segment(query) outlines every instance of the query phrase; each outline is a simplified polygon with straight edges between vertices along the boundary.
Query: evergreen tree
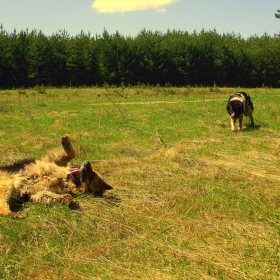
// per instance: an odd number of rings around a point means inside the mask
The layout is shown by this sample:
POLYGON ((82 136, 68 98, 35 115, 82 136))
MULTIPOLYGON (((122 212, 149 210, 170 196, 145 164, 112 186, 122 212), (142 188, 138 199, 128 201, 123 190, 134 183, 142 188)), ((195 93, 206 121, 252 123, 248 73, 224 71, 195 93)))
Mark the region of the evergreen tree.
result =
POLYGON ((28 30, 9 33, 0 24, 0 88, 25 87, 39 85, 64 86, 87 86, 108 84, 118 86, 124 84, 136 85, 142 83, 153 85, 162 85, 171 84, 175 86, 197 85, 210 86, 236 86, 257 87, 263 84, 276 87, 280 86, 280 39, 266 34, 260 37, 254 36, 247 39, 233 33, 220 35, 214 30, 189 33, 175 30, 168 30, 165 34, 142 29, 136 37, 124 37, 118 32, 111 35, 105 29, 102 35, 92 36, 83 32, 71 38, 65 29, 47 37, 42 31, 33 30, 29 32, 28 30))

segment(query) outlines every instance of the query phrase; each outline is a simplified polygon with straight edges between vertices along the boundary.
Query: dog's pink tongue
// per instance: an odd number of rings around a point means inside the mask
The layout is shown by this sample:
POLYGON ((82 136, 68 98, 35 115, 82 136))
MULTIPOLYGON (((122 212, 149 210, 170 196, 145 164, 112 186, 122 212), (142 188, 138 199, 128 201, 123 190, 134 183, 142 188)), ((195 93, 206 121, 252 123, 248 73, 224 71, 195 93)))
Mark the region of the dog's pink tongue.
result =
POLYGON ((81 169, 72 167, 68 169, 68 174, 74 174, 78 177, 80 177, 80 170, 81 169))
POLYGON ((230 117, 233 119, 234 117, 234 112, 230 117))

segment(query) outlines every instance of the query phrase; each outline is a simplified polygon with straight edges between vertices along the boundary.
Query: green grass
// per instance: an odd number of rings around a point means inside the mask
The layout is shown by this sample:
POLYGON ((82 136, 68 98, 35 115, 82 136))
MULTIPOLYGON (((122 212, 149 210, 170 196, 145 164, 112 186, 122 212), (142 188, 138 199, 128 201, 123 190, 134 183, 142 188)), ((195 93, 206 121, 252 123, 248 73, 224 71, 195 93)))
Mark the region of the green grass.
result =
POLYGON ((280 279, 280 194, 279 155, 274 153, 280 143, 280 90, 268 88, 260 89, 245 89, 251 96, 255 106, 255 129, 245 128, 249 120, 245 118, 243 132, 231 133, 230 120, 225 108, 229 94, 242 89, 214 88, 182 88, 134 87, 122 89, 115 88, 47 89, 41 94, 36 89, 0 91, 0 166, 24 157, 39 157, 48 150, 60 146, 60 137, 68 132, 77 153, 75 163, 90 160, 95 168, 115 190, 106 194, 104 198, 78 197, 82 210, 74 211, 60 205, 43 205, 27 203, 23 210, 24 219, 0 217, 0 279, 280 279))

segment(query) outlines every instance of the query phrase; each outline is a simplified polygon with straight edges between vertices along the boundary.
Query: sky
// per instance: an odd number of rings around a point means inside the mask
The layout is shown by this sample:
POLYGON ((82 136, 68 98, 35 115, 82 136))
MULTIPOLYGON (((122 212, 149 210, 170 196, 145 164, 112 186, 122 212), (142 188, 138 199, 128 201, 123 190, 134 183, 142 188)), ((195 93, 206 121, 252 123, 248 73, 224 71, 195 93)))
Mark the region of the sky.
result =
POLYGON ((254 35, 261 36, 266 33, 272 36, 280 31, 280 19, 276 19, 274 14, 280 9, 280 0, 0 0, 0 22, 8 32, 35 29, 40 30, 46 35, 51 35, 61 30, 66 30, 70 36, 75 36, 83 30, 84 34, 89 32, 93 36, 102 34, 105 28, 109 34, 113 34, 117 31, 124 36, 130 36, 135 37, 143 29, 165 33, 169 30, 176 30, 192 32, 199 32, 203 29, 207 31, 215 29, 218 34, 229 33, 240 34, 244 39, 254 35))

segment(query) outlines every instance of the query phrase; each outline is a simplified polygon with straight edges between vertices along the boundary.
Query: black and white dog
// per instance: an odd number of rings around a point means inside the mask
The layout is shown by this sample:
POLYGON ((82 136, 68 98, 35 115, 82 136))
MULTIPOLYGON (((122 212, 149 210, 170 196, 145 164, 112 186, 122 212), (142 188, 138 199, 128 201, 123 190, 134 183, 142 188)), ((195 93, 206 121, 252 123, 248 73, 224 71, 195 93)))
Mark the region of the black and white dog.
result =
POLYGON ((252 128, 254 126, 254 122, 253 118, 252 113, 254 109, 253 104, 250 97, 247 93, 243 92, 238 92, 228 98, 227 110, 230 116, 231 120, 231 130, 235 132, 235 123, 238 118, 239 123, 238 126, 238 130, 242 130, 242 125, 243 115, 248 116, 250 119, 252 128))

